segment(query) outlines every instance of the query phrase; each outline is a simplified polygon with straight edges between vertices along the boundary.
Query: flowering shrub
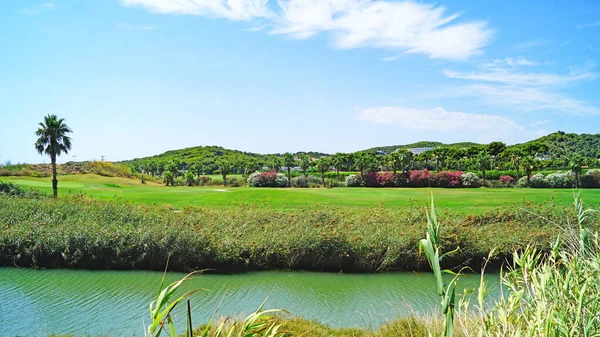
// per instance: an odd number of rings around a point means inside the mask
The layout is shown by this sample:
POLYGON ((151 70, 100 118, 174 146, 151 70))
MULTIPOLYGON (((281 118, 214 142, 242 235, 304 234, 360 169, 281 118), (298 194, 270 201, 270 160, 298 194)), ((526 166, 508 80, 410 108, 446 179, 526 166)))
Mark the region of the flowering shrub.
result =
POLYGON ((397 177, 396 176, 393 172, 381 172, 377 174, 376 178, 378 186, 385 187, 392 187, 396 186, 397 177))
POLYGON ((304 175, 298 177, 292 178, 291 182, 291 186, 299 188, 307 188, 308 186, 308 177, 304 175))
POLYGON ((410 171, 409 176, 409 182, 410 186, 418 187, 422 187, 429 186, 430 181, 431 177, 431 173, 426 169, 420 171, 416 170, 410 171))
POLYGON ((571 187, 575 185, 575 178, 573 174, 569 172, 558 172, 552 173, 547 175, 544 179, 544 187, 557 188, 567 188, 571 187))
POLYGON ((528 187, 527 182, 527 176, 524 176, 522 177, 518 180, 516 185, 519 187, 528 187))
POLYGON ((360 187, 362 186, 362 182, 359 175, 350 175, 345 178, 345 181, 346 187, 360 187))
POLYGON ((409 186, 409 173, 407 172, 403 172, 399 174, 396 174, 396 178, 395 185, 397 187, 405 187, 409 186))
POLYGON ((442 171, 436 173, 433 177, 433 182, 435 186, 440 187, 460 187, 462 184, 462 172, 460 171, 451 172, 447 171, 442 171))
POLYGON ((364 186, 369 187, 379 187, 378 180, 378 173, 372 172, 368 173, 366 173, 362 178, 364 186))
POLYGON ((513 183, 515 179, 511 176, 505 175, 501 176, 500 175, 499 181, 505 184, 505 185, 509 185, 513 183))
POLYGON ((543 174, 539 173, 533 175, 530 180, 531 186, 532 187, 536 188, 540 188, 545 186, 543 174))
POLYGON ((278 173, 274 171, 270 171, 266 172, 255 172, 249 175, 247 180, 248 186, 255 187, 286 187, 288 182, 287 178, 284 174, 278 173))
POLYGON ((462 173, 462 183, 464 187, 471 187, 475 188, 476 187, 480 187, 482 184, 481 179, 474 173, 472 172, 462 173))
POLYGON ((200 186, 208 185, 211 182, 212 178, 207 176, 201 176, 198 178, 198 182, 200 186))
POLYGON ((596 169, 592 170, 590 170, 583 175, 581 177, 581 186, 587 188, 600 188, 600 170, 596 169))

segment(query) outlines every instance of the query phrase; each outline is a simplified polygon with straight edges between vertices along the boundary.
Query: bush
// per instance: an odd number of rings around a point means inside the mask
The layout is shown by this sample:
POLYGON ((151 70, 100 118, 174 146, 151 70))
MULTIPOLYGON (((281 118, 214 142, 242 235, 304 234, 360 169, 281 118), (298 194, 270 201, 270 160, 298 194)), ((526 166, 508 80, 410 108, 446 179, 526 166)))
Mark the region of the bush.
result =
POLYGON ((326 178, 325 181, 325 187, 330 188, 346 187, 345 186, 345 182, 340 181, 336 179, 332 179, 326 178))
POLYGON ((544 187, 557 188, 569 188, 575 186, 575 178, 573 174, 569 172, 556 172, 546 176, 544 179, 544 187))
POLYGON ((276 187, 287 187, 289 182, 287 176, 281 173, 278 173, 276 177, 275 182, 276 187))
POLYGON ((206 186, 211 184, 212 178, 207 176, 200 176, 198 179, 198 184, 201 186, 206 186))
POLYGON ((480 178, 475 173, 471 172, 467 172, 462 174, 462 183, 464 187, 469 187, 473 188, 480 187, 482 186, 482 182, 480 178))
POLYGON ((600 170, 596 169, 592 170, 590 170, 583 175, 581 177, 581 186, 585 188, 600 188, 600 170))
POLYGON ((25 192, 21 187, 13 183, 0 181, 0 193, 3 193, 12 196, 22 196, 26 193, 25 192))
POLYGON ((516 185, 519 187, 525 188, 523 187, 528 187, 527 182, 527 176, 522 176, 524 177, 521 177, 518 181, 516 185))
POLYGON ((299 188, 307 188, 308 186, 308 177, 303 175, 304 176, 295 177, 291 179, 291 186, 299 188))
POLYGON ((511 176, 506 175, 500 176, 499 181, 503 183, 508 186, 509 185, 513 184, 515 180, 516 179, 511 176))
POLYGON ((451 171, 442 171, 436 173, 433 177, 433 182, 432 182, 434 186, 447 188, 450 187, 461 187, 462 183, 461 176, 462 178, 462 171, 449 172, 451 171))
POLYGON ((321 187, 322 183, 321 179, 318 177, 311 175, 309 175, 308 178, 308 187, 313 188, 317 187, 321 187))
POLYGON ((359 175, 349 175, 351 176, 346 176, 345 181, 346 187, 360 187, 362 186, 362 182, 359 175))
POLYGON ((392 172, 379 172, 376 177, 377 183, 378 186, 385 187, 395 187, 396 185, 397 179, 396 175, 392 172))
POLYGON ((417 187, 425 187, 430 185, 431 175, 431 173, 426 169, 420 171, 418 170, 414 170, 410 171, 409 176, 409 182, 410 186, 417 187))
POLYGON ((545 186, 543 174, 539 173, 533 175, 530 180, 531 186, 532 187, 537 188, 541 188, 545 186))
POLYGON ((255 187, 287 187, 288 181, 287 177, 283 174, 272 171, 266 172, 255 172, 249 175, 247 180, 248 186, 255 187))

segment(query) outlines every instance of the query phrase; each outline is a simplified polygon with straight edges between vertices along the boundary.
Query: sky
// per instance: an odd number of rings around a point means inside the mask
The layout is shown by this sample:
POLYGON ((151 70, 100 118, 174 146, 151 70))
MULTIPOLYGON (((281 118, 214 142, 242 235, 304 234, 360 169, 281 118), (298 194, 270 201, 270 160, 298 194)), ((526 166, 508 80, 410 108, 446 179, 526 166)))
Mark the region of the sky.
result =
POLYGON ((0 162, 42 163, 50 160, 38 154, 33 146, 38 122, 47 114, 57 114, 72 128, 73 149, 59 161, 101 159, 116 161, 157 154, 168 150, 201 145, 215 145, 252 152, 275 153, 304 151, 349 152, 378 146, 410 143, 425 140, 448 142, 480 142, 501 141, 511 144, 528 141, 552 132, 600 133, 600 1, 487 1, 294 0, 4 0, 0 2, 0 162))

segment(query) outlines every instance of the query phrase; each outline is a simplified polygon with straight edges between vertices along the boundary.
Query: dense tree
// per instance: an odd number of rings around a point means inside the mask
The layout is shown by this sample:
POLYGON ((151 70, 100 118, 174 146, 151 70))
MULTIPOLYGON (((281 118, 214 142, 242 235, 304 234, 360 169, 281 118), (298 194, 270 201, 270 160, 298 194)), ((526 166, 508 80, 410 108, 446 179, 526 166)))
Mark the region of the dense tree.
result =
POLYGON ((296 162, 294 157, 291 153, 287 152, 289 153, 285 153, 283 159, 285 167, 286 165, 288 180, 288 187, 291 187, 291 168, 296 165, 295 164, 296 162))
POLYGON ((386 160, 387 166, 392 168, 393 174, 396 175, 397 173, 398 168, 401 164, 401 161, 400 154, 397 150, 386 155, 386 160))
POLYGON ((486 147, 486 152, 490 155, 494 157, 498 156, 501 153, 506 149, 506 144, 502 142, 492 142, 486 147))
POLYGON ((46 154, 50 156, 52 169, 52 181, 53 195, 56 199, 58 192, 58 185, 56 165, 57 157, 63 153, 67 154, 71 149, 71 138, 66 135, 73 132, 66 124, 64 119, 60 119, 55 115, 47 115, 44 119, 44 121, 39 123, 39 128, 35 133, 39 137, 35 143, 36 150, 41 154, 46 154))
POLYGON ((322 186, 325 187, 325 173, 328 172, 331 167, 331 159, 327 157, 323 157, 316 161, 316 167, 318 172, 320 173, 322 181, 322 186))
POLYGON ((440 166, 441 162, 445 159, 446 152, 444 148, 442 147, 435 147, 431 152, 434 160, 436 164, 436 171, 439 172, 441 168, 440 166))

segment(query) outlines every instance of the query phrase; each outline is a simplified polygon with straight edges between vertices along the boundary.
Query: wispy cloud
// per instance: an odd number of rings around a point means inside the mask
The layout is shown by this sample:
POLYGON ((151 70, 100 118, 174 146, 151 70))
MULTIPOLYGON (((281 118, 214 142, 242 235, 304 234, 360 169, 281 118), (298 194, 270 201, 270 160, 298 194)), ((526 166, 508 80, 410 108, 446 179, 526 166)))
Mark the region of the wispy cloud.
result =
POLYGON ((565 114, 600 114, 600 108, 578 99, 570 97, 560 91, 565 87, 572 86, 584 81, 594 80, 600 77, 599 73, 594 70, 594 65, 588 64, 578 67, 572 67, 569 72, 564 74, 543 72, 524 72, 522 68, 514 64, 525 63, 529 64, 529 60, 521 59, 517 63, 505 60, 495 61, 470 72, 463 72, 446 69, 443 73, 449 78, 467 81, 473 84, 453 86, 430 96, 455 97, 466 96, 475 97, 488 104, 510 107, 523 111, 547 111, 565 114))
POLYGON ((220 95, 216 95, 214 100, 214 104, 217 105, 221 103, 222 101, 220 95))
POLYGON ((33 16, 38 15, 44 12, 55 9, 55 4, 51 2, 48 2, 40 4, 29 7, 23 8, 17 11, 21 14, 28 16, 33 16))
POLYGON ((267 0, 121 0, 125 6, 140 6, 156 13, 185 14, 222 18, 239 21, 267 20, 272 28, 267 32, 271 34, 287 36, 296 39, 307 39, 318 34, 327 34, 331 39, 334 46, 341 49, 360 48, 382 48, 423 55, 436 59, 463 60, 480 53, 491 41, 493 33, 485 21, 459 21, 460 13, 446 13, 446 7, 408 1, 368 0, 281 0, 271 3, 267 0))
POLYGON ((449 131, 453 132, 458 131, 470 131, 483 132, 503 130, 520 130, 524 128, 506 117, 497 115, 477 114, 448 111, 441 107, 430 109, 424 109, 395 106, 381 106, 383 107, 355 108, 357 114, 355 118, 377 124, 394 125, 407 129, 449 131))
POLYGON ((597 21, 597 22, 585 24, 581 24, 576 26, 577 29, 590 28, 596 27, 600 27, 600 21, 597 21))
POLYGON ((155 30, 157 26, 151 25, 141 25, 126 23, 115 23, 114 26, 122 30, 137 30, 148 31, 155 30))
POLYGON ((531 126, 539 126, 544 125, 550 123, 550 120, 541 120, 543 121, 538 121, 531 124, 531 126))
POLYGON ((396 61, 398 58, 398 56, 386 56, 388 57, 384 57, 380 59, 385 62, 389 62, 396 61))

